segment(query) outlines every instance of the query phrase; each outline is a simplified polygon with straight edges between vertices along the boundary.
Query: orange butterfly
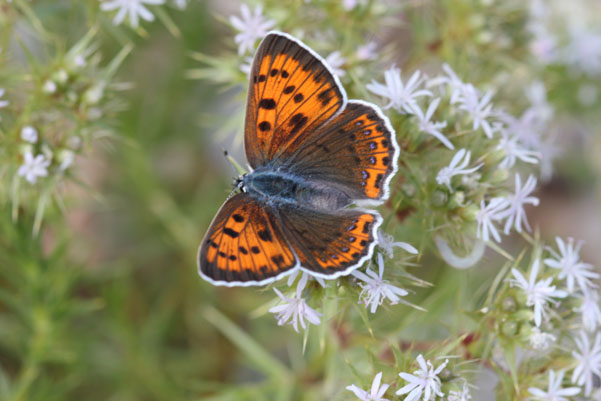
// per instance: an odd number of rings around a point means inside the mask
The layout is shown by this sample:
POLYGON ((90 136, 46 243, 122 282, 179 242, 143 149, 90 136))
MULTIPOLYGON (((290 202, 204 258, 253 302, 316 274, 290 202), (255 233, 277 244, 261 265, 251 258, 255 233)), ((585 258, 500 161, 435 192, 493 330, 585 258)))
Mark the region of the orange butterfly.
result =
POLYGON ((198 266, 201 277, 215 285, 236 286, 264 285, 300 269, 316 276, 332 279, 347 274, 371 258, 382 219, 378 212, 349 206, 353 204, 380 204, 389 197, 389 182, 396 172, 399 150, 390 122, 375 105, 357 100, 348 101, 344 89, 325 61, 305 44, 285 33, 271 31, 261 42, 255 56, 251 72, 245 124, 245 149, 248 162, 254 170, 238 179, 241 192, 228 199, 216 215, 199 249, 198 266))

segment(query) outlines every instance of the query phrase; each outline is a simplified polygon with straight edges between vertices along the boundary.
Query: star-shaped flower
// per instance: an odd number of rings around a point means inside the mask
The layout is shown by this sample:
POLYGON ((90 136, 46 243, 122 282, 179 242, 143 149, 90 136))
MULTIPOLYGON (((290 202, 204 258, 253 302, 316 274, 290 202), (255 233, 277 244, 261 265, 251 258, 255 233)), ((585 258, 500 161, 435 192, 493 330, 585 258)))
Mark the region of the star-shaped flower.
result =
POLYGON ((477 237, 486 242, 488 241, 491 234, 497 242, 501 242, 501 238, 494 223, 494 221, 502 220, 506 215, 506 210, 509 204, 508 200, 499 196, 490 200, 490 201, 487 205, 484 200, 481 201, 480 208, 476 215, 477 223, 478 221, 477 233, 477 237))
POLYGON ((446 126, 447 122, 436 122, 430 121, 434 113, 440 102, 441 98, 436 98, 428 105, 425 115, 417 103, 414 103, 412 107, 414 114, 419 119, 418 126, 420 131, 433 136, 443 143, 443 145, 452 150, 454 149, 454 145, 444 135, 440 130, 446 126))
POLYGON ((375 313, 378 307, 387 298, 393 306, 401 301, 401 297, 409 294, 406 290, 397 287, 391 284, 386 280, 383 279, 384 265, 384 260, 381 254, 378 254, 379 275, 374 272, 368 267, 365 273, 356 270, 351 273, 353 276, 364 282, 360 284, 362 290, 359 296, 360 303, 364 303, 367 307, 371 306, 370 311, 371 313, 375 313))
POLYGON ((596 287, 591 280, 595 280, 600 277, 599 273, 592 271, 593 267, 592 265, 581 261, 579 255, 582 244, 582 241, 574 242, 574 238, 568 238, 567 243, 563 241, 560 237, 556 237, 556 242, 559 249, 559 254, 551 248, 547 248, 553 257, 544 260, 545 265, 555 269, 561 269, 558 278, 566 280, 568 291, 572 293, 576 282, 584 293, 596 287))
POLYGON ((438 375, 446 366, 448 362, 447 360, 435 369, 430 361, 426 361, 421 354, 416 358, 420 368, 412 374, 404 373, 405 372, 398 373, 401 378, 409 383, 396 392, 397 395, 408 394, 403 401, 414 401, 418 400, 423 396, 422 401, 430 401, 432 396, 438 396, 442 397, 445 395, 441 391, 441 381, 438 375))
POLYGON ((385 85, 375 81, 367 85, 367 89, 373 93, 389 100, 383 109, 393 108, 400 112, 411 114, 414 113, 413 109, 415 105, 415 98, 422 96, 432 96, 430 90, 418 89, 423 81, 419 71, 415 71, 414 73, 406 83, 402 82, 401 70, 393 66, 389 69, 385 71, 385 85))
POLYGON ((540 262, 538 258, 533 263, 529 278, 527 281, 519 270, 512 268, 512 274, 515 278, 510 280, 511 285, 515 285, 524 291, 527 297, 526 306, 534 306, 534 319, 536 327, 540 327, 543 319, 546 315, 546 307, 548 303, 556 304, 559 302, 552 298, 564 298, 568 296, 568 293, 562 290, 557 290, 555 286, 551 285, 553 277, 536 281, 538 275, 540 262))
POLYGON ((572 355, 578 364, 574 370, 571 379, 572 383, 582 386, 584 385, 584 393, 587 397, 591 395, 594 381, 594 377, 601 378, 601 333, 597 332, 594 343, 592 347, 588 336, 584 331, 580 331, 580 338, 574 338, 578 351, 573 351, 572 355))
POLYGON ((384 398, 383 397, 390 385, 386 384, 381 385, 382 372, 380 372, 374 378, 370 392, 368 392, 354 385, 347 386, 346 389, 353 392, 360 400, 365 401, 390 401, 384 398))
POLYGON ((306 276, 302 276, 298 283, 296 292, 294 297, 290 297, 283 295, 276 287, 274 290, 283 303, 271 308, 268 312, 275 314, 278 321, 278 325, 291 324, 298 333, 298 323, 305 330, 307 326, 305 319, 310 323, 316 325, 320 324, 320 314, 310 307, 307 304, 304 298, 302 298, 301 294, 306 284, 308 277, 306 276))
POLYGON ((505 235, 509 234, 511 228, 515 223, 515 228, 517 232, 522 232, 522 222, 528 231, 531 231, 524 208, 524 205, 529 204, 537 207, 539 203, 539 199, 533 196, 528 196, 536 189, 537 179, 531 174, 522 188, 522 184, 520 175, 516 173, 515 178, 515 193, 505 198, 509 201, 509 206, 506 212, 507 218, 504 229, 505 235))
POLYGON ((102 11, 107 11, 118 10, 113 20, 114 25, 118 25, 122 23, 127 16, 132 27, 137 28, 139 24, 139 19, 141 18, 147 21, 154 21, 154 15, 144 5, 159 5, 164 4, 165 0, 103 0, 103 1, 100 7, 102 11))
POLYGON ((271 28, 275 25, 274 21, 265 19, 262 13, 263 9, 261 5, 258 5, 255 9, 253 14, 246 4, 242 4, 240 9, 241 11, 241 17, 234 16, 230 16, 230 24, 240 32, 233 38, 238 46, 238 54, 243 55, 248 51, 253 52, 256 40, 264 37, 271 28))
POLYGON ((565 371, 561 371, 556 375, 554 370, 549 370, 548 388, 546 392, 538 388, 531 387, 527 390, 534 396, 533 400, 540 401, 569 401, 568 397, 574 396, 580 392, 580 388, 574 387, 562 388, 562 384, 565 371))
POLYGON ((451 185, 451 180, 453 176, 470 174, 478 170, 483 164, 479 164, 478 166, 470 168, 465 168, 470 164, 471 152, 461 148, 454 156, 448 166, 442 168, 438 173, 436 178, 438 185, 446 185, 451 192, 453 192, 451 185))

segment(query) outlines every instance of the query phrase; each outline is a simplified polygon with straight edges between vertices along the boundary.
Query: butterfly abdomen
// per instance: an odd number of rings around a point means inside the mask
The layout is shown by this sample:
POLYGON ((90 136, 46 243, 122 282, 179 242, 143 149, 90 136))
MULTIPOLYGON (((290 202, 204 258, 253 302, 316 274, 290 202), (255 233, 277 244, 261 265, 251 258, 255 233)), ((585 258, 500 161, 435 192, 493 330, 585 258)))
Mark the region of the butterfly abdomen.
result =
POLYGON ((254 195, 266 202, 274 204, 281 203, 288 203, 309 209, 325 211, 337 211, 351 204, 352 200, 345 193, 334 186, 323 183, 315 182, 287 173, 272 171, 273 170, 263 171, 257 170, 245 176, 244 183, 245 190, 250 194, 254 195))

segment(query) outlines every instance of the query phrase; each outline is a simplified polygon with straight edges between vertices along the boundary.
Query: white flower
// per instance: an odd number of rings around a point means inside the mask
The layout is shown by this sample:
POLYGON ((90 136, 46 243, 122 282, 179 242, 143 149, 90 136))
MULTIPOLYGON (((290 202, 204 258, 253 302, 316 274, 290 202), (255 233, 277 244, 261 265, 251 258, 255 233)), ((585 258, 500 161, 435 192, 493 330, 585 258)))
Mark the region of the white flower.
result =
POLYGON ((580 339, 576 338, 574 340, 578 348, 578 351, 572 351, 572 356, 579 362, 577 366, 574 370, 571 379, 572 383, 582 386, 584 385, 584 394, 588 397, 592 392, 594 380, 594 376, 601 379, 601 333, 597 332, 593 346, 591 347, 590 341, 587 335, 584 331, 580 331, 580 339))
POLYGON ((353 392, 360 400, 365 401, 389 401, 388 399, 382 398, 385 393, 389 387, 388 383, 380 386, 382 375, 382 371, 375 376, 373 381, 371 389, 369 393, 366 391, 354 385, 347 386, 346 389, 353 392))
POLYGON ((26 126, 21 129, 21 139, 25 141, 33 144, 37 142, 38 138, 38 133, 36 129, 34 127, 30 126, 26 126))
POLYGON ((565 371, 561 371, 556 375, 553 370, 549 370, 549 375, 548 388, 546 392, 540 389, 531 386, 528 390, 534 397, 533 400, 540 401, 569 401, 568 397, 574 396, 580 392, 580 389, 576 387, 562 388, 562 384, 565 371))
POLYGON ((377 46, 376 42, 371 41, 366 44, 361 46, 357 48, 356 55, 357 59, 360 60, 373 60, 378 58, 378 55, 376 51, 377 50, 377 46))
POLYGON ((490 201, 486 206, 484 200, 481 201, 480 208, 476 215, 477 223, 478 221, 477 233, 477 237, 486 242, 489 241, 490 233, 497 242, 501 242, 501 238, 494 223, 494 221, 502 220, 506 214, 506 210, 509 204, 508 200, 499 196, 490 200, 490 201))
POLYGON ((241 11, 241 18, 234 16, 230 16, 230 22, 239 32, 234 39, 238 47, 238 54, 242 55, 249 51, 253 52, 256 40, 264 37, 267 33, 275 24, 275 22, 271 20, 265 20, 262 14, 263 9, 261 5, 259 5, 254 9, 254 15, 246 4, 242 4, 240 9, 241 11))
POLYGON ((328 55, 325 59, 326 63, 330 66, 333 72, 340 77, 342 77, 345 75, 345 71, 341 67, 347 62, 346 58, 342 56, 340 51, 334 51, 328 55))
POLYGON ((422 96, 432 96, 432 93, 428 90, 418 88, 421 84, 423 80, 419 71, 415 71, 407 83, 403 83, 401 76, 401 70, 393 66, 389 69, 385 71, 385 84, 374 81, 366 86, 368 90, 379 96, 388 99, 389 103, 383 107, 386 109, 393 107, 398 111, 410 114, 414 112, 412 107, 415 105, 415 98, 422 96))
POLYGON ((514 166, 517 158, 524 162, 532 164, 537 164, 538 160, 537 156, 540 156, 540 153, 526 149, 521 143, 517 135, 511 135, 504 129, 500 130, 502 136, 496 148, 498 150, 502 150, 506 156, 499 165, 500 168, 510 168, 514 166))
POLYGON ((564 298, 568 296, 568 293, 562 290, 557 290, 555 286, 551 285, 553 277, 536 281, 539 270, 540 261, 537 258, 533 263, 528 282, 521 272, 512 267, 512 273, 515 279, 509 279, 512 286, 515 285, 524 291, 527 297, 526 306, 534 306, 534 318, 535 324, 538 328, 542 323, 543 317, 546 317, 546 309, 547 303, 551 303, 555 304, 559 303, 552 298, 564 298))
POLYGON ((301 293, 305 286, 307 281, 307 276, 303 276, 299 281, 295 296, 291 298, 284 295, 276 288, 273 289, 279 297, 284 303, 271 308, 268 312, 275 314, 278 321, 278 325, 282 326, 287 323, 293 325, 294 329, 298 332, 298 327, 299 321, 302 328, 306 330, 307 326, 304 319, 315 325, 320 324, 320 318, 321 314, 317 312, 306 304, 306 301, 301 297, 301 293))
POLYGON ((398 247, 412 254, 417 254, 418 252, 416 248, 409 244, 405 242, 395 242, 393 236, 388 234, 381 230, 379 230, 378 237, 378 245, 391 259, 394 255, 394 247, 398 247))
POLYGON ((42 91, 47 94, 52 94, 56 92, 57 88, 57 86, 55 82, 51 80, 47 80, 42 87, 42 91))
POLYGON ((466 84, 459 79, 457 75, 447 63, 442 64, 442 70, 446 73, 446 76, 440 76, 429 80, 426 85, 427 87, 431 87, 445 84, 449 86, 452 91, 450 101, 451 104, 455 104, 458 100, 466 85, 466 84))
POLYGON ((367 274, 356 270, 350 273, 355 277, 363 281, 366 284, 360 283, 359 285, 363 288, 358 298, 360 299, 359 303, 364 303, 366 307, 371 306, 370 311, 372 313, 376 313, 377 307, 383 303, 384 299, 388 299, 392 305, 394 305, 401 301, 400 297, 407 295, 407 291, 392 285, 387 280, 383 280, 384 262, 382 255, 378 254, 379 275, 374 272, 368 267, 366 271, 367 274))
POLYGON ((562 153, 562 149, 557 145, 557 141, 555 136, 548 136, 541 140, 538 148, 539 152, 540 159, 540 163, 541 179, 544 181, 549 181, 553 174, 553 170, 554 160, 562 153))
POLYGON ((551 248, 547 248, 554 257, 545 259, 543 263, 552 268, 561 270, 558 276, 559 279, 565 279, 567 283, 567 287, 569 292, 573 293, 575 281, 579 286, 585 294, 592 288, 596 287, 591 281, 600 277, 599 274, 591 270, 593 266, 587 263, 583 263, 580 259, 579 253, 582 245, 582 240, 575 243, 573 238, 568 238, 567 244, 560 238, 556 236, 556 242, 559 249, 559 255, 551 248))
POLYGON ((556 341, 557 337, 549 333, 542 332, 538 327, 534 327, 531 331, 529 338, 529 342, 531 347, 536 350, 541 351, 546 350, 556 341))
POLYGON ((396 392, 397 395, 408 394, 403 401, 416 401, 423 395, 422 401, 427 401, 431 400, 433 396, 445 396, 441 391, 441 382, 438 374, 447 366, 448 359, 437 368, 435 370, 430 361, 426 361, 421 354, 416 358, 420 368, 412 374, 402 372, 398 374, 402 379, 409 382, 409 383, 396 392))
POLYGON ((491 91, 486 92, 480 99, 478 90, 471 84, 465 84, 457 96, 456 100, 459 104, 459 108, 467 112, 470 116, 473 122, 472 129, 476 130, 481 127, 488 138, 493 138, 493 131, 490 123, 487 119, 492 116, 492 109, 493 105, 490 102, 492 95, 491 91))
POLYGON ((425 115, 417 103, 411 106, 414 113, 419 121, 418 126, 421 132, 432 135, 442 142, 449 149, 454 149, 454 145, 444 135, 441 131, 439 130, 447 126, 447 122, 434 122, 430 121, 441 99, 436 97, 429 105, 425 115))
POLYGON ((529 196, 536 187, 537 182, 536 178, 532 175, 529 176, 524 186, 522 188, 521 176, 516 173, 515 178, 515 193, 507 197, 509 203, 509 207, 507 210, 507 219, 504 230, 505 234, 508 235, 511 228, 515 222, 515 228, 517 232, 522 232, 522 222, 527 230, 531 231, 524 208, 524 205, 529 204, 536 206, 539 204, 539 199, 533 196, 529 196))
POLYGON ((354 9, 356 7, 360 5, 364 5, 366 2, 366 0, 343 0, 342 3, 343 7, 346 11, 350 11, 354 9))
MULTIPOLYGON (((326 286, 324 279, 320 277, 311 275, 311 274, 306 271, 302 271, 301 278, 299 282, 303 280, 306 282, 309 278, 313 278, 314 279, 319 283, 321 287, 325 288, 326 286)), ((289 287, 293 285, 294 282, 298 276, 301 270, 299 269, 298 269, 288 276, 287 284, 289 287)))
POLYGON ((470 174, 478 170, 483 165, 481 164, 472 168, 467 169, 466 167, 470 164, 471 152, 461 148, 453 157, 449 165, 441 169, 438 173, 436 178, 438 185, 446 185, 451 192, 453 192, 451 185, 451 180, 453 176, 470 174))
POLYGON ((32 153, 29 151, 24 154, 24 163, 19 167, 18 171, 18 175, 25 177, 26 180, 32 184, 36 183, 39 177, 44 177, 48 175, 47 169, 50 164, 50 160, 48 160, 46 156, 41 154, 34 157, 32 153))
POLYGON ((585 329, 591 332, 595 331, 597 327, 601 326, 601 309, 599 296, 597 292, 592 290, 587 292, 583 295, 582 305, 577 309, 582 315, 582 322, 585 329))
MULTIPOLYGON (((5 92, 5 89, 1 88, 0 89, 0 109, 3 108, 7 107, 9 105, 9 101, 1 99, 5 92)), ((1 121, 1 117, 0 119, 1 121)))
POLYGON ((154 16, 145 6, 145 4, 150 5, 158 5, 163 4, 165 0, 102 0, 101 10, 106 11, 118 10, 113 20, 113 24, 117 25, 121 24, 127 16, 132 27, 137 28, 139 24, 139 17, 147 21, 154 21, 154 16))
POLYGON ((462 389, 459 391, 450 391, 448 396, 447 399, 449 401, 468 401, 472 399, 467 381, 464 381, 462 389))

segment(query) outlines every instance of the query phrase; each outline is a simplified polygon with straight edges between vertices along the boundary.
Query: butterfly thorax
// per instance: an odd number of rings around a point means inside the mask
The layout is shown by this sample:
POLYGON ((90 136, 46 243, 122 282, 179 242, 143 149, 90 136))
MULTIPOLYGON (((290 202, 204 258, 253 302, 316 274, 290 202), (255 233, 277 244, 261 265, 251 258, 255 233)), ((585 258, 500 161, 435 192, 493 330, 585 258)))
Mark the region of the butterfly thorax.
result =
POLYGON ((322 183, 318 181, 312 180, 289 173, 268 168, 258 169, 244 176, 243 186, 243 190, 270 204, 279 204, 286 203, 311 209, 327 211, 334 211, 346 207, 352 203, 352 199, 345 193, 330 184, 322 183))

